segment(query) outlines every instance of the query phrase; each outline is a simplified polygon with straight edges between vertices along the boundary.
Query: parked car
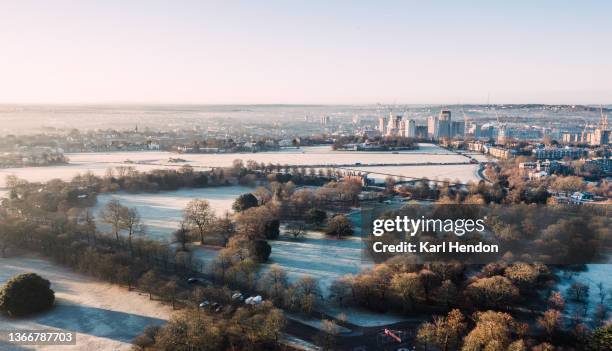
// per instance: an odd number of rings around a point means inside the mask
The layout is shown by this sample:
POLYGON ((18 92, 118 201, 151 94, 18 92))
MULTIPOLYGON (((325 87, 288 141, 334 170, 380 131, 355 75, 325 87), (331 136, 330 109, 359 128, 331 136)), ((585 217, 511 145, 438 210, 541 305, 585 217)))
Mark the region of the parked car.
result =
POLYGON ((260 304, 263 300, 261 296, 259 295, 255 296, 252 296, 246 299, 245 302, 247 304, 252 305, 256 305, 260 304))
POLYGON ((242 294, 243 293, 237 292, 235 292, 231 297, 232 300, 236 301, 240 301, 244 300, 244 298, 242 294))

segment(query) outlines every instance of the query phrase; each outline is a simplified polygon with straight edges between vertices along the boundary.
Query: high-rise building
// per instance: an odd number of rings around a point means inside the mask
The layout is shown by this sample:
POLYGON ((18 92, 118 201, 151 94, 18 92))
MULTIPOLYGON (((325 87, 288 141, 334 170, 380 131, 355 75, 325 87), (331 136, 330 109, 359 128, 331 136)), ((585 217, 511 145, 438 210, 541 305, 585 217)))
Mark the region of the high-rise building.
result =
POLYGON ((325 125, 329 124, 330 120, 330 116, 324 115, 320 117, 320 123, 321 125, 325 125))
POLYGON ((391 136, 397 136, 402 134, 402 115, 398 115, 394 116, 390 112, 387 128, 386 135, 391 136))
POLYGON ((501 125, 498 130, 497 141, 498 144, 504 144, 506 143, 507 133, 506 127, 505 125, 501 125))
POLYGON ((609 130, 605 130, 598 128, 592 134, 591 143, 589 143, 593 146, 598 146, 605 145, 609 144, 610 140, 610 132, 609 130))
POLYGON ((450 137, 464 136, 465 134, 465 122, 463 121, 453 121, 451 124, 451 128, 450 137))
POLYGON ((579 142, 580 140, 580 134, 576 133, 564 132, 562 135, 562 142, 566 144, 575 143, 579 142))
POLYGON ((603 114, 603 110, 601 116, 598 127, 592 134, 590 142, 590 145, 595 146, 605 145, 609 144, 610 140, 610 132, 608 123, 607 116, 603 114))
POLYGON ((404 127, 404 136, 411 138, 415 138, 416 136, 416 121, 412 119, 408 119, 410 120, 405 120, 404 127))
POLYGON ((424 125, 420 125, 415 127, 415 134, 416 138, 423 139, 429 138, 428 137, 428 126, 424 125))
POLYGON ((436 139, 438 138, 439 128, 439 121, 437 116, 429 116, 427 120, 428 138, 432 139, 436 139))
POLYGON ((381 117, 379 117, 379 121, 378 128, 381 134, 384 135, 386 134, 387 118, 388 117, 383 116, 381 117))
POLYGON ((442 110, 439 115, 438 120, 438 130, 439 128, 438 134, 438 138, 451 138, 452 136, 452 131, 451 111, 447 110, 442 110))
POLYGON ((467 130, 466 129, 466 134, 470 134, 471 135, 475 138, 479 138, 481 133, 480 132, 480 126, 475 122, 471 122, 469 126, 466 126, 467 130))

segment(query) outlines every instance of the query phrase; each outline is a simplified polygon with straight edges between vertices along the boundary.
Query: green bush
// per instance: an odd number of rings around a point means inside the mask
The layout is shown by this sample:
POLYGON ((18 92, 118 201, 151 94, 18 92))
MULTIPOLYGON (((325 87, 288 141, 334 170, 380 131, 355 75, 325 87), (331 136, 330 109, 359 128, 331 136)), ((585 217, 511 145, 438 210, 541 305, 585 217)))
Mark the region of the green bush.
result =
POLYGON ((50 287, 50 282, 34 273, 25 273, 16 276, 7 281, 0 291, 0 310, 11 316, 21 316, 42 311, 49 308, 53 305, 55 299, 54 292, 50 287))
POLYGON ((264 234, 266 239, 271 240, 277 240, 280 234, 280 222, 278 219, 274 219, 269 221, 268 220, 265 224, 264 229, 264 234))
POLYGON ((267 261, 271 253, 271 246, 264 240, 256 240, 251 243, 251 255, 255 261, 262 263, 267 261))
POLYGON ((236 212, 241 212, 246 210, 246 209, 258 206, 258 199, 251 193, 247 193, 239 196, 234 202, 232 206, 232 209, 236 212))

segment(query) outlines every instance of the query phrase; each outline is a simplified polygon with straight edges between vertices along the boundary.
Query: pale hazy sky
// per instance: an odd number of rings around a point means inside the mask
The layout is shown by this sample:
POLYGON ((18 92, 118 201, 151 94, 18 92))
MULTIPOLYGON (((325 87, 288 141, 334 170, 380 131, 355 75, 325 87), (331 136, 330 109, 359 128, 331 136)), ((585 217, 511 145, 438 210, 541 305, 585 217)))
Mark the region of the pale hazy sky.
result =
POLYGON ((0 103, 212 103, 485 103, 489 92, 491 103, 541 102, 546 103, 612 103, 612 1, 340 1, 124 1, 0 0, 0 103))

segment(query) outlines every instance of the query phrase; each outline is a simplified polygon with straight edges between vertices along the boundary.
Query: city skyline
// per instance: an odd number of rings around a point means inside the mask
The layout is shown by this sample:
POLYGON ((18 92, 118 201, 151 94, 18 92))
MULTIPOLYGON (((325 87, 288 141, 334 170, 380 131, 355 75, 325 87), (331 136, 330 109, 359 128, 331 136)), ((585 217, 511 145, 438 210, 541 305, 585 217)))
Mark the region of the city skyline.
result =
POLYGON ((522 1, 509 4, 481 2, 469 7, 451 2, 422 3, 412 2, 388 2, 375 4, 347 2, 317 2, 284 4, 279 2, 217 4, 213 3, 183 2, 178 5, 167 2, 95 3, 60 1, 51 3, 26 1, 1 3, 0 16, 0 41, 3 51, 0 61, 0 103, 86 104, 93 103, 194 104, 495 104, 530 103, 563 104, 612 104, 612 76, 611 47, 605 44, 612 35, 606 16, 612 9, 612 4, 602 1, 578 3, 545 1, 534 4, 522 1))

